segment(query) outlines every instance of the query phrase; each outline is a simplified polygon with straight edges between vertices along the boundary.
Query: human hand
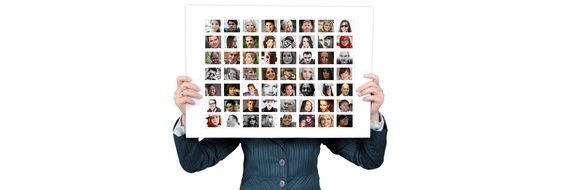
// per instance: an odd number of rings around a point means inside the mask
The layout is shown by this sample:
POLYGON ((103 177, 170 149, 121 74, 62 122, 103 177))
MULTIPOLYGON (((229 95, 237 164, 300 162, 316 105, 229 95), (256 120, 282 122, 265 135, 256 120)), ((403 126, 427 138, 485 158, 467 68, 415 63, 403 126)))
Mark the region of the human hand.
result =
MULTIPOLYGON (((196 84, 192 83, 192 79, 190 77, 186 76, 180 76, 176 78, 177 82, 177 89, 175 90, 173 98, 175 103, 181 112, 182 113, 182 117, 184 117, 186 113, 186 104, 188 104, 195 105, 196 103, 194 99, 200 99, 203 97, 201 94, 202 91, 200 89, 196 84)), ((184 122, 184 118, 180 119, 184 122)))
POLYGON ((370 112, 371 116, 371 120, 375 121, 379 121, 379 116, 377 113, 381 105, 383 104, 384 100, 384 94, 383 90, 379 85, 379 79, 377 75, 370 73, 364 75, 365 78, 371 79, 372 80, 362 85, 358 88, 357 87, 358 96, 361 97, 369 94, 371 95, 361 98, 365 101, 371 102, 370 112))

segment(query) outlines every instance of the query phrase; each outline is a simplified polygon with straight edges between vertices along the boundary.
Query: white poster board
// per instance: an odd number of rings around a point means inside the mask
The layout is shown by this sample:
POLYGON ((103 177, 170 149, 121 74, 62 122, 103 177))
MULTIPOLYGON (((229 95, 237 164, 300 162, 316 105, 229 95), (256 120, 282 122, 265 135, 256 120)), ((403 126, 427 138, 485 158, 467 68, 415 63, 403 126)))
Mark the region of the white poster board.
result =
POLYGON ((203 88, 204 98, 198 100, 196 105, 187 106, 186 137, 269 137, 290 138, 299 137, 308 138, 369 137, 370 113, 370 103, 362 100, 355 91, 359 86, 369 81, 362 76, 372 71, 373 8, 367 7, 245 6, 228 6, 188 5, 186 9, 186 74, 192 78, 194 83, 203 88))

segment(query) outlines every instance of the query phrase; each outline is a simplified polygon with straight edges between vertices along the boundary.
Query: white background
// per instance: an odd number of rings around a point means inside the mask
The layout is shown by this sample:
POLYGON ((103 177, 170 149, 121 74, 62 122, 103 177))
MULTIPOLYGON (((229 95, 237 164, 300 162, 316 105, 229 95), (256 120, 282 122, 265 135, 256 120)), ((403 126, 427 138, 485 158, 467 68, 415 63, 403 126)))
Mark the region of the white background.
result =
MULTIPOLYGON (((350 2, 355 5, 372 5, 375 9, 375 47, 377 67, 387 97, 382 109, 390 129, 384 166, 368 172, 332 154, 324 146, 319 161, 322 189, 513 189, 570 189, 571 156, 569 148, 571 96, 569 71, 571 46, 570 7, 566 1, 518 1, 496 0, 464 1, 404 1, 350 2)), ((172 125, 179 113, 172 100, 176 76, 184 73, 184 4, 191 1, 108 1, 13 1, 0 2, 0 153, 0 189, 198 189, 237 189, 241 180, 242 154, 239 149, 213 168, 189 175, 180 168, 171 134, 172 125)), ((301 6, 308 1, 287 1, 301 6)), ((250 4, 257 4, 263 1, 246 1, 250 4)), ((312 5, 326 4, 317 0, 312 5)), ((344 5, 338 2, 328 5, 344 5)))

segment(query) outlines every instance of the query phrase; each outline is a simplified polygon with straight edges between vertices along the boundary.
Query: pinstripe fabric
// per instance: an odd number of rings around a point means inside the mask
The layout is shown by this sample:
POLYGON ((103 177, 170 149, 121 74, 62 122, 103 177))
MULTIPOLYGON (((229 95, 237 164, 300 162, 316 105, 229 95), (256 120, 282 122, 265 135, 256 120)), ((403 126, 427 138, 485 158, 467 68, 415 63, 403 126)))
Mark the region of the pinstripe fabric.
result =
POLYGON ((260 189, 264 190, 271 189, 319 189, 319 179, 317 167, 317 158, 320 152, 320 144, 324 144, 335 154, 339 155, 357 165, 366 169, 373 169, 378 167, 383 163, 386 144, 387 127, 386 122, 382 132, 371 131, 371 138, 355 139, 280 139, 249 138, 243 139, 236 139, 206 138, 199 142, 196 138, 177 137, 173 135, 180 163, 184 170, 191 173, 202 170, 214 165, 227 156, 241 144, 244 154, 244 170, 240 189, 255 190, 260 189))

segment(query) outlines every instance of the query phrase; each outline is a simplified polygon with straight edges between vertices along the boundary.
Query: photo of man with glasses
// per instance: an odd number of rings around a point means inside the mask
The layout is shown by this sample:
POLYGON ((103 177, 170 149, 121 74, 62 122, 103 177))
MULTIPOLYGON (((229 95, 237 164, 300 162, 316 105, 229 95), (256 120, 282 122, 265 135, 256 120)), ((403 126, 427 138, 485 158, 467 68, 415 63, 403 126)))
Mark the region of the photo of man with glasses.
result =
POLYGON ((221 110, 218 106, 217 108, 216 102, 217 103, 215 99, 210 99, 209 102, 209 107, 207 111, 208 112, 221 112, 221 110))

